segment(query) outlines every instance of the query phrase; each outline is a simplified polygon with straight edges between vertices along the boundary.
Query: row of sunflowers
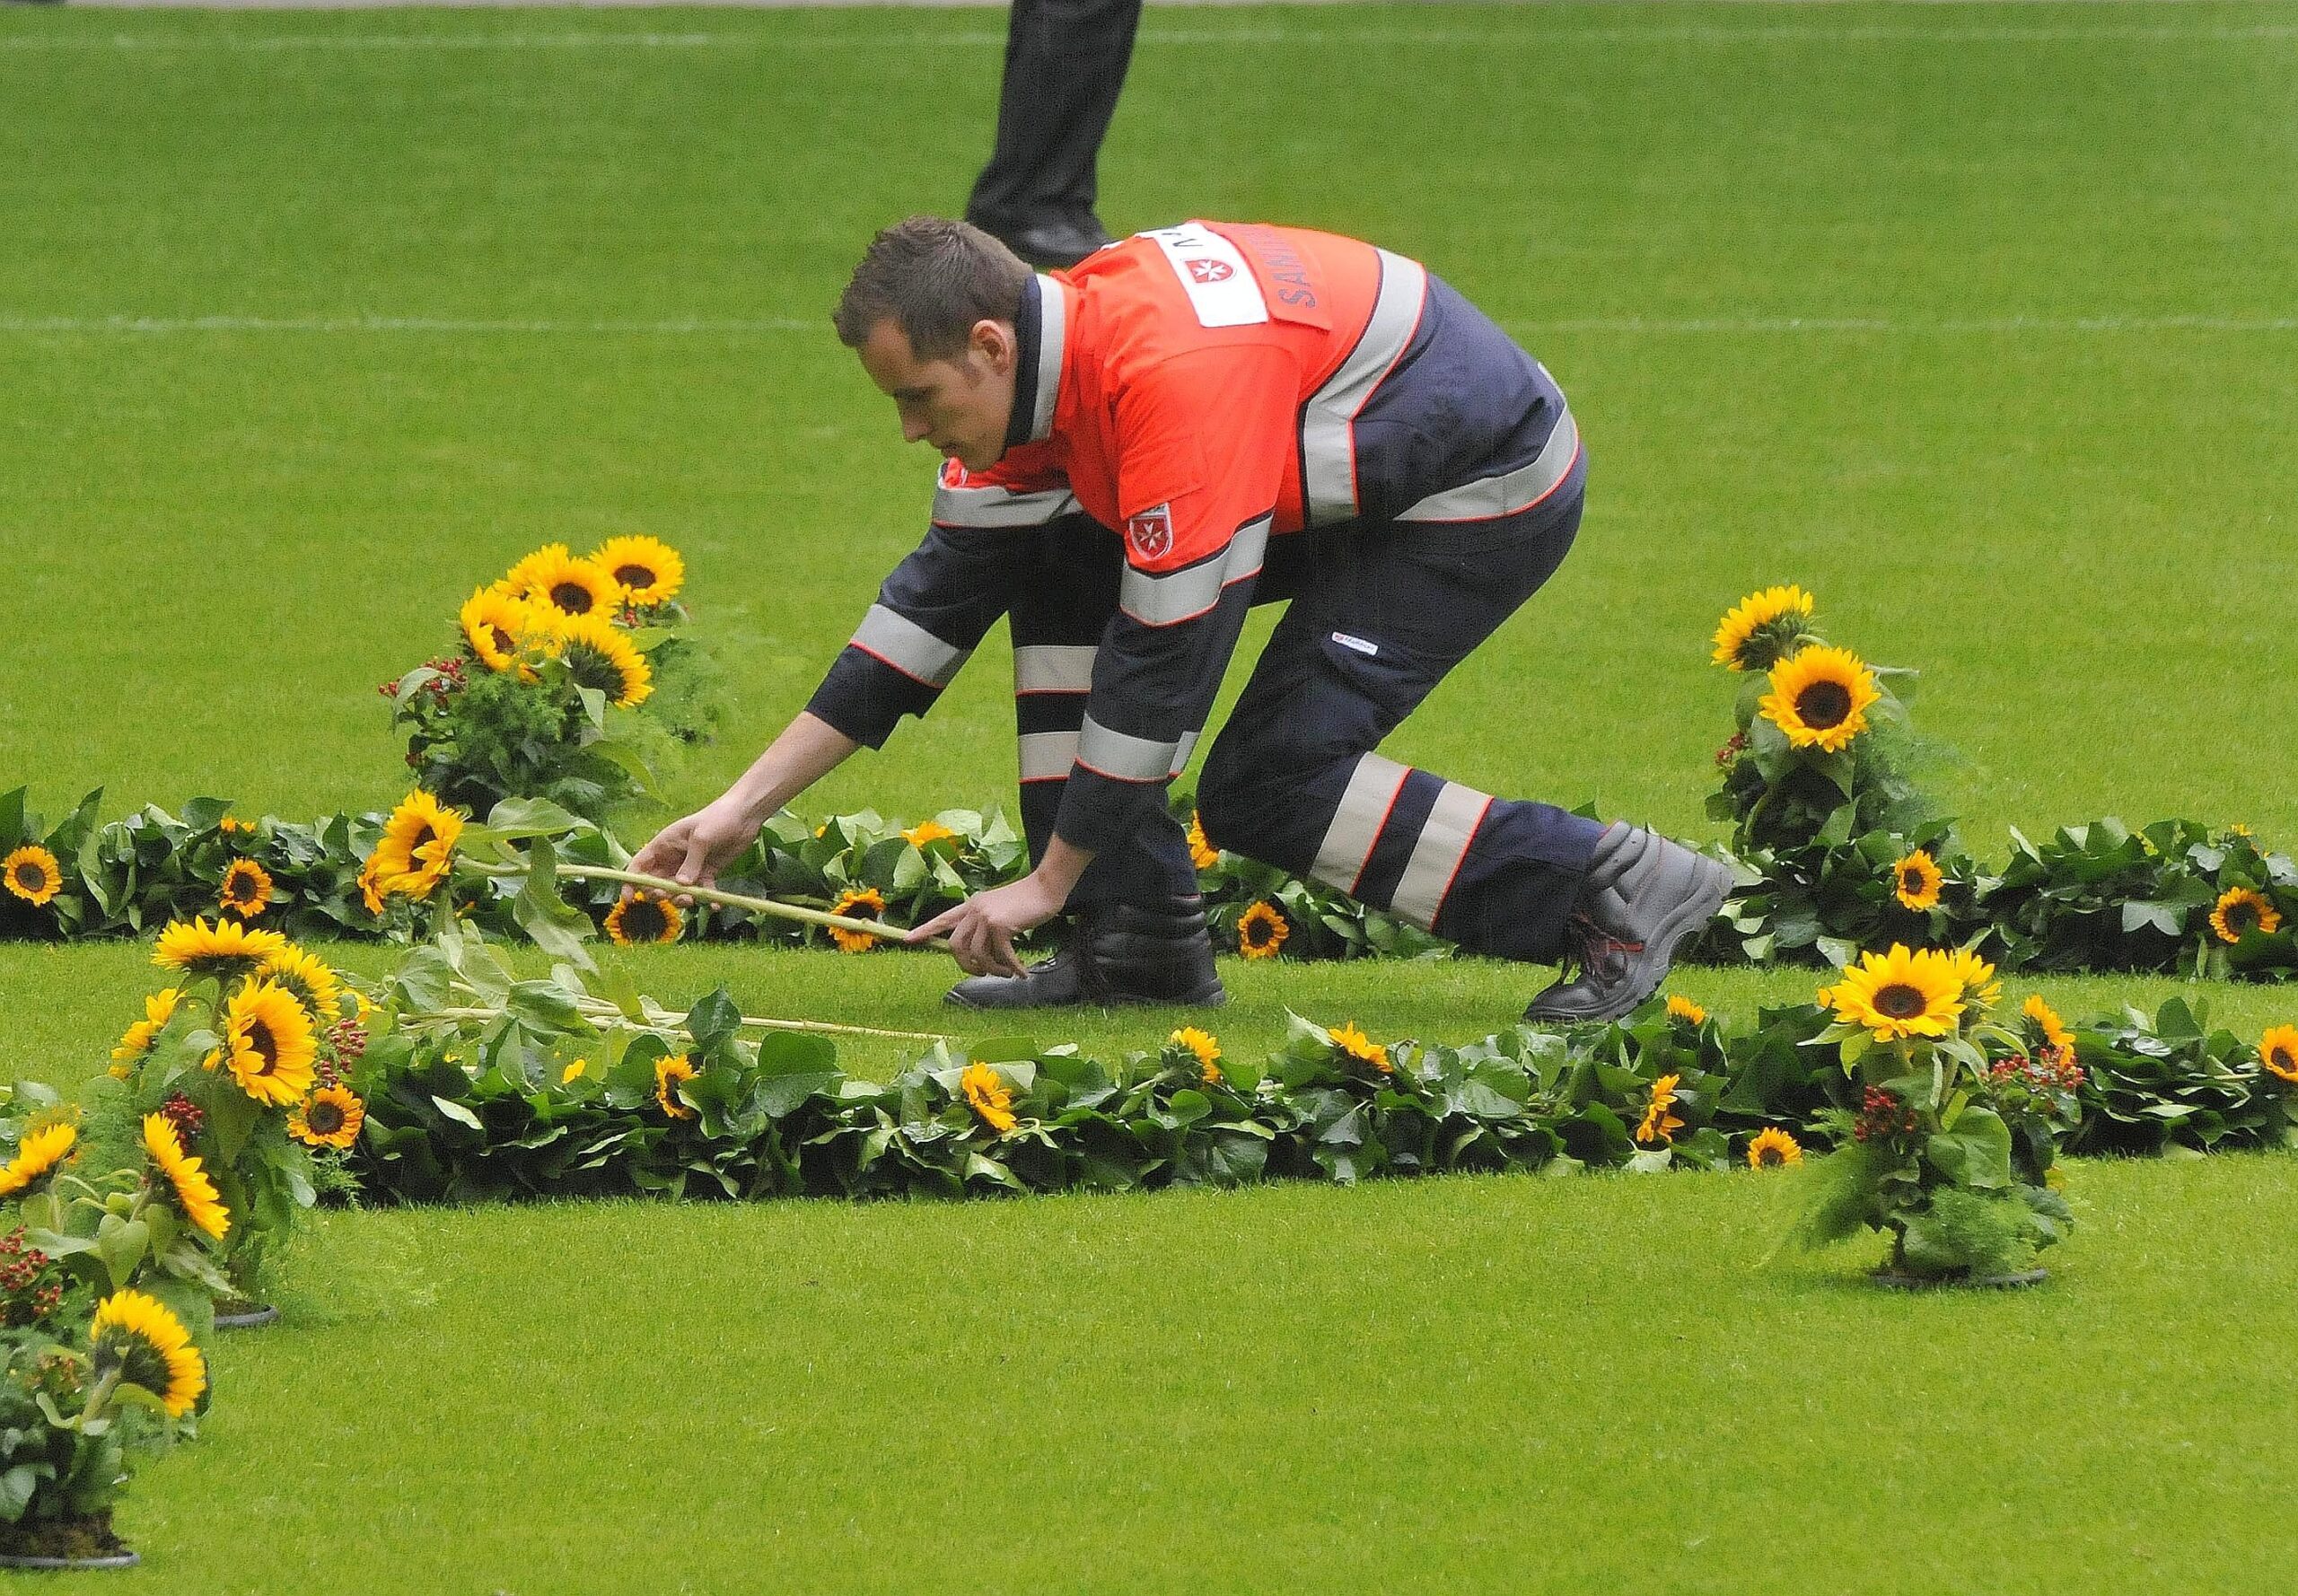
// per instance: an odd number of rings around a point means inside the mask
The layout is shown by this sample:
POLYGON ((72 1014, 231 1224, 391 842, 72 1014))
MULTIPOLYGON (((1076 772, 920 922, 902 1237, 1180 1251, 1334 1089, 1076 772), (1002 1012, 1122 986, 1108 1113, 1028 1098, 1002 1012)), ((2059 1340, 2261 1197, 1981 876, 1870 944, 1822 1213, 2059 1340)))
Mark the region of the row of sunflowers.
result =
POLYGON ((225 918, 167 925, 154 943, 153 961, 168 976, 115 1046, 110 1065, 71 1101, 31 1080, 0 1088, 5 1141, 0 1198, 15 1205, 14 1223, 0 1234, 0 1557, 98 1564, 131 1558, 112 1530, 111 1512, 135 1463, 196 1430, 212 1399, 206 1346, 218 1324, 255 1314, 276 1276, 281 1245, 317 1201, 352 1186, 345 1161, 364 1128, 364 1109, 349 1079, 364 1049, 373 1005, 324 960, 275 932, 225 918))
MULTIPOLYGON (((1976 949, 2007 969, 2152 971, 2280 980, 2298 972, 2298 865, 2237 827, 2172 819, 2135 831, 2110 819, 2064 829, 2039 844, 2015 831, 2000 866, 1980 862, 1913 780, 1912 671, 1872 664, 1819 635, 1812 595, 1794 586, 1750 594, 1718 626, 1713 658, 1741 678, 1736 729, 1716 756, 1722 779, 1708 812, 1729 823, 1737 890, 1695 952, 1710 963, 1803 960, 1837 965, 1895 943, 1976 949)), ((404 837, 433 837, 504 802, 543 800, 594 822, 594 832, 570 844, 588 864, 621 864, 629 853, 601 820, 605 810, 652 784, 640 747, 708 735, 706 659, 683 635, 685 560, 659 539, 623 537, 582 557, 556 544, 528 556, 463 606, 460 650, 384 685, 408 734, 418 790, 392 814, 336 815, 311 825, 235 817, 224 802, 195 799, 179 817, 153 806, 100 826, 94 794, 51 829, 28 811, 23 790, 0 795, 0 936, 75 937, 139 933, 169 918, 217 912, 304 937, 392 934, 395 925, 368 862, 405 858, 404 837), (676 671, 684 710, 640 732, 622 725, 676 671)), ((812 822, 778 815, 724 877, 736 890, 861 918, 911 925, 1027 871, 1027 848, 1000 814, 955 809, 907 825, 867 811, 812 822)), ((1178 806, 1217 934, 1246 959, 1428 957, 1443 951, 1438 939, 1313 882, 1211 846, 1183 796, 1178 806)), ((630 907, 617 886, 598 886, 584 906, 610 937, 632 942, 828 935, 847 951, 868 951, 877 940, 720 908, 692 916, 660 900, 630 907)), ((483 881, 456 888, 463 910, 504 931, 515 920, 483 881)))

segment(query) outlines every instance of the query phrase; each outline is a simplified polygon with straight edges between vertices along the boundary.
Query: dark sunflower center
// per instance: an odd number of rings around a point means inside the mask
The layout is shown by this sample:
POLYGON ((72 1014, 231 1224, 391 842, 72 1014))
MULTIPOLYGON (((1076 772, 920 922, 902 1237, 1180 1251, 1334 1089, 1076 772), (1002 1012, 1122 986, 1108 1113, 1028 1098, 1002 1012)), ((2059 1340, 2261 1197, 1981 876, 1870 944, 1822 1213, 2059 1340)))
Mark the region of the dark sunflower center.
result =
POLYGON ((2277 1048, 2267 1054, 2267 1058, 2268 1064, 2285 1071, 2298 1069, 2298 1055, 2285 1048, 2277 1048))
POLYGON ((656 580, 655 573, 645 566, 634 564, 627 564, 615 568, 613 574, 617 582, 628 588, 637 590, 653 587, 656 580))
POLYGON ((252 877, 245 873, 234 873, 227 885, 227 891, 235 902, 245 902, 253 899, 256 894, 256 885, 252 877))
POLYGON ((1909 894, 1915 894, 1921 891, 1925 884, 1925 880, 1919 870, 1914 867, 1909 867, 1901 873, 1901 890, 1909 894))
POLYGON ((555 606, 570 614, 586 614, 592 607, 592 596, 587 588, 574 583, 562 583, 552 586, 550 597, 555 606))
POLYGON ((340 1106, 331 1101, 322 1100, 313 1103, 307 1111, 306 1121, 309 1127, 313 1133, 322 1136, 331 1136, 340 1131, 346 1122, 346 1116, 340 1106))
POLYGON ((1842 723, 1849 715, 1852 701, 1850 691, 1842 684, 1829 680, 1812 683, 1802 689, 1796 698, 1796 713, 1805 725, 1819 730, 1830 729, 1842 723))
POLYGON ((1758 1162, 1759 1166, 1775 1166, 1784 1162, 1784 1153, 1776 1147, 1767 1146, 1759 1150, 1758 1162))
POLYGON ((1256 946, 1265 943, 1270 935, 1270 926, 1265 919, 1256 918, 1246 923, 1248 939, 1256 946))
POLYGON ((501 626, 489 623, 487 629, 494 647, 500 652, 508 653, 514 647, 514 640, 510 633, 501 626))
POLYGON ((2247 931, 2256 927, 2260 921, 2257 906, 2246 900, 2241 900, 2231 907, 2227 912, 2229 925, 2239 931, 2247 931))
POLYGON ((1877 990, 1873 1004, 1878 1012, 1891 1019, 1901 1020, 1911 1018, 1923 1013, 1928 1005, 1925 995, 1919 988, 1902 983, 1884 987, 1877 990))
POLYGON ((250 1021, 247 1030, 248 1045, 263 1061, 264 1073, 268 1073, 276 1065, 277 1059, 277 1044, 265 1022, 259 1019, 250 1021))
POLYGON ((667 926, 667 917, 658 904, 642 898, 634 899, 625 912, 624 927, 626 934, 635 941, 659 941, 667 926))
POLYGON ((35 864, 28 862, 17 865, 14 878, 17 883, 27 890, 37 890, 45 885, 45 873, 35 864))

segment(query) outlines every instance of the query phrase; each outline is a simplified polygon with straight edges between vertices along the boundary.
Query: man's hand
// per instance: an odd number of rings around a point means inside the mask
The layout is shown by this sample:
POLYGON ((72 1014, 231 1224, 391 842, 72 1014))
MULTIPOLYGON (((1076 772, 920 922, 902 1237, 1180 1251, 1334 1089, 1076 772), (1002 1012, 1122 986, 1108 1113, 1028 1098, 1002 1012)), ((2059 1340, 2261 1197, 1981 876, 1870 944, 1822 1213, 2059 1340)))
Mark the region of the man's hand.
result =
POLYGON ((632 860, 630 867, 636 873, 673 879, 686 885, 713 886, 719 872, 759 837, 759 829, 745 806, 733 801, 731 794, 664 828, 632 860))
POLYGON ((1067 888, 1056 888, 1040 871, 1013 883, 977 894, 965 902, 908 932, 904 941, 913 944, 940 934, 948 936, 952 955, 969 975, 1022 976, 1028 973, 1013 948, 1013 937, 1039 925, 1060 911, 1067 898, 1067 888))

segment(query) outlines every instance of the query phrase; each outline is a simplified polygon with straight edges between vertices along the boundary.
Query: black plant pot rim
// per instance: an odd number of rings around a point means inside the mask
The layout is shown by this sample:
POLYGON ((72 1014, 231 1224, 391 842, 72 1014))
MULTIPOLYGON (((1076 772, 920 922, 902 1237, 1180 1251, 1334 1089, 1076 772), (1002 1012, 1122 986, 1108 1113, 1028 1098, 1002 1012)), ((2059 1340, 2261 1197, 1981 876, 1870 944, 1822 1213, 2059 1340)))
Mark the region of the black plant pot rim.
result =
POLYGON ((217 1312, 213 1322, 216 1329, 234 1329, 255 1328, 273 1323, 280 1318, 280 1311, 275 1305, 254 1303, 239 1311, 217 1312))
POLYGON ((1933 1276, 1911 1275, 1895 1271, 1884 1266, 1871 1272, 1869 1278, 1881 1286, 1901 1290, 1949 1289, 2012 1289, 2040 1284, 2047 1276, 2048 1271, 2039 1267, 2007 1275, 1976 1276, 1933 1276))

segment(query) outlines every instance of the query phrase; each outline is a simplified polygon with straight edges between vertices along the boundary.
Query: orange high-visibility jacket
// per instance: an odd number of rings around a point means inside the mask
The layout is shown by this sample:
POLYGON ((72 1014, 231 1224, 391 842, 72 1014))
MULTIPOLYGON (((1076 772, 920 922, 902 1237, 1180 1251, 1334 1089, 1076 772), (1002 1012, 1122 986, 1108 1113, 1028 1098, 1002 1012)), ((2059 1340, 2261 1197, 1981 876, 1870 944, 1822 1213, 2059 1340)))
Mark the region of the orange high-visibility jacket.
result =
POLYGON ((1548 373, 1459 294, 1412 260, 1358 241, 1297 228, 1198 222, 1140 234, 1093 254, 1071 271, 1033 277, 1016 318, 1021 360, 1008 451, 988 472, 943 468, 927 540, 894 572, 810 707, 834 726, 876 746, 902 713, 923 713, 1004 608, 1021 530, 1080 513, 1121 534, 1126 563, 1118 606, 1093 655, 1085 718, 1072 757, 1023 771, 1024 779, 1067 779, 1057 832, 1096 852, 1114 842, 1188 758, 1224 671, 1270 539, 1347 523, 1393 523, 1398 537, 1418 522, 1474 521, 1522 513, 1559 490, 1580 463, 1577 431, 1548 373))

